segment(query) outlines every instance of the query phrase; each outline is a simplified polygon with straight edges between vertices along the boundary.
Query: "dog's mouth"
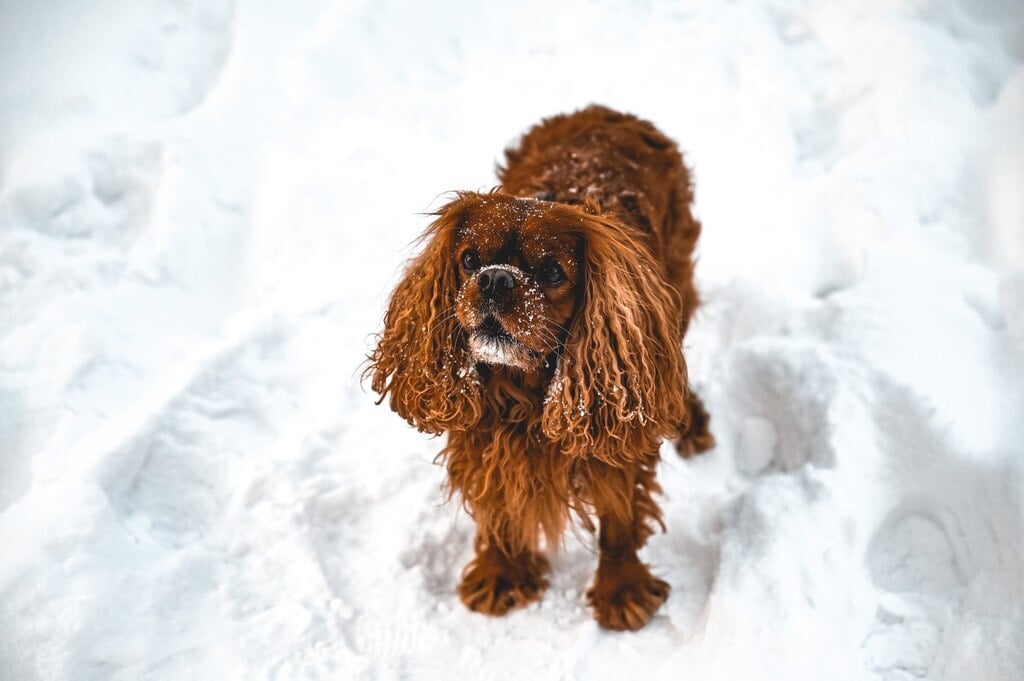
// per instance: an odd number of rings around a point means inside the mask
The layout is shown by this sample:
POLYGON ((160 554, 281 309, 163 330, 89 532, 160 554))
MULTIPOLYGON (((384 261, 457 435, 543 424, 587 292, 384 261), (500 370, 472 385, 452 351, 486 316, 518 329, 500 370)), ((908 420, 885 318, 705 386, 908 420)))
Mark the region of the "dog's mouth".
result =
POLYGON ((469 344, 475 359, 486 364, 508 366, 526 370, 534 368, 541 357, 541 353, 531 349, 519 341, 509 333, 495 316, 490 315, 470 333, 469 344))
POLYGON ((497 342, 506 342, 517 343, 516 339, 509 334, 495 316, 491 315, 486 317, 483 323, 478 326, 474 333, 497 342))

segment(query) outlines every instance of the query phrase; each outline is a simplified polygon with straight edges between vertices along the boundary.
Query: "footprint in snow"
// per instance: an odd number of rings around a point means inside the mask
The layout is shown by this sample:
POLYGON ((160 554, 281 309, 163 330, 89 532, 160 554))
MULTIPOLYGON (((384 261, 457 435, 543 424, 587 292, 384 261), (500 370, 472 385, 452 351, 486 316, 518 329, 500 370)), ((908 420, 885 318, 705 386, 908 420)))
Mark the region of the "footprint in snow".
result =
POLYGON ((869 548, 866 562, 872 581, 880 592, 876 620, 863 644, 867 666, 888 680, 922 678, 928 676, 943 639, 943 612, 962 598, 965 586, 955 555, 949 532, 937 518, 926 511, 902 508, 894 511, 874 536, 869 548))

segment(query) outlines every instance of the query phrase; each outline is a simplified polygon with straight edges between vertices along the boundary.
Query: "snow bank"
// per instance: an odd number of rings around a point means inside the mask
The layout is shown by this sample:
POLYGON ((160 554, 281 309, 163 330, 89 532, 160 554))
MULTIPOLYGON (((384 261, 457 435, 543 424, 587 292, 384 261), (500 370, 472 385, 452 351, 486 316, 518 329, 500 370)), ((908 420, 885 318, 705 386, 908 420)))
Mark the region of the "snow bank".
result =
POLYGON ((1024 11, 1019 3, 992 0, 900 5, 781 2, 689 5, 530 2, 503 9, 451 4, 162 2, 153 5, 9 2, 0 7, 0 451, 0 679, 395 678, 1018 679, 1024 675, 1024 112, 1024 11), (661 473, 668 532, 651 540, 645 556, 673 586, 672 598, 647 628, 633 635, 599 631, 581 598, 596 561, 591 538, 567 536, 544 602, 500 620, 472 615, 458 604, 453 585, 471 550, 472 523, 440 499, 441 471, 430 463, 440 444, 411 431, 359 387, 357 375, 391 287, 441 191, 489 187, 501 147, 537 118, 594 101, 640 113, 679 140, 695 170, 698 211, 705 225, 698 273, 706 302, 686 343, 691 372, 712 414, 718 449, 687 463, 667 451, 661 473))

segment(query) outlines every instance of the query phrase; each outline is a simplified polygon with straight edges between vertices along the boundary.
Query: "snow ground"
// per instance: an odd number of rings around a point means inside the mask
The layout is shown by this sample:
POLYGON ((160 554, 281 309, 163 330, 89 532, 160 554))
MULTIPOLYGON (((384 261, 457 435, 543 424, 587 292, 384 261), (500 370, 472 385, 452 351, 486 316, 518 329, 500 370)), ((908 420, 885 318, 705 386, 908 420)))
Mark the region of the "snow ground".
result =
POLYGON ((1024 7, 1014 0, 688 3, 524 2, 500 8, 482 3, 157 1, 152 3, 0 1, 0 679, 595 679, 608 678, 751 679, 1011 680, 1024 677, 1024 7), (635 635, 599 631, 581 600, 596 559, 587 536, 568 536, 543 603, 500 620, 472 615, 454 597, 455 580, 470 554, 471 523, 439 497, 442 471, 430 463, 440 443, 413 432, 359 386, 357 373, 412 241, 445 190, 486 188, 501 148, 536 119, 594 101, 640 113, 679 140, 695 170, 698 211, 705 225, 698 273, 706 301, 686 346, 692 372, 713 416, 718 449, 689 463, 667 454, 661 470, 669 532, 651 540, 645 556, 673 586, 672 598, 647 628, 635 635))

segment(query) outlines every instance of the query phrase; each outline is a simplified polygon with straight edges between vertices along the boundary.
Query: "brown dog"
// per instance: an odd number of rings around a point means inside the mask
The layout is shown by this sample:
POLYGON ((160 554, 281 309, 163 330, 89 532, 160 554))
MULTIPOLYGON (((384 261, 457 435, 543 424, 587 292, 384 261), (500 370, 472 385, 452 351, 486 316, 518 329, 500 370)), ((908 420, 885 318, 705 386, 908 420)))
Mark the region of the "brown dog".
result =
POLYGON ((426 248, 410 265, 392 296, 378 346, 371 356, 372 387, 407 421, 422 431, 449 436, 439 458, 447 464, 450 490, 458 493, 477 523, 476 554, 463 573, 458 593, 469 609, 497 616, 540 598, 549 566, 541 546, 554 547, 573 514, 589 529, 599 519, 600 562, 588 598, 598 622, 607 628, 636 630, 644 625, 667 597, 670 588, 637 559, 637 551, 661 522, 655 468, 662 438, 674 438, 684 456, 712 447, 707 416, 698 398, 688 390, 682 340, 698 299, 693 283, 692 252, 701 228, 690 212, 692 197, 688 174, 676 145, 645 120, 593 105, 581 111, 544 120, 525 135, 499 171, 501 186, 490 193, 462 193, 441 209, 426 234, 426 248))

